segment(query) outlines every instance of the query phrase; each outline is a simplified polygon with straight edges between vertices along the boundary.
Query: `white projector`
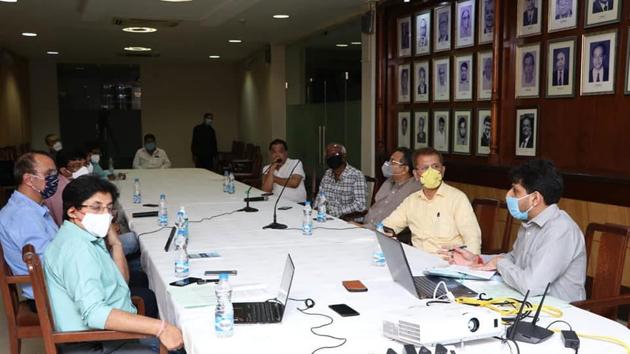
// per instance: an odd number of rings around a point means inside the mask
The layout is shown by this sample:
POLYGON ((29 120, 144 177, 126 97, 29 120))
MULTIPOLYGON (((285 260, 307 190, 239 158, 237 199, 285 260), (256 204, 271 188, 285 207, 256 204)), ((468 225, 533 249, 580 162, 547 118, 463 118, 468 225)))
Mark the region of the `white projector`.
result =
POLYGON ((383 322, 383 334, 387 337, 401 342, 418 346, 423 345, 430 346, 438 343, 443 344, 457 343, 503 335, 506 327, 501 323, 501 318, 499 314, 486 308, 452 303, 445 304, 437 303, 427 306, 423 304, 409 309, 393 312, 387 315, 383 322))

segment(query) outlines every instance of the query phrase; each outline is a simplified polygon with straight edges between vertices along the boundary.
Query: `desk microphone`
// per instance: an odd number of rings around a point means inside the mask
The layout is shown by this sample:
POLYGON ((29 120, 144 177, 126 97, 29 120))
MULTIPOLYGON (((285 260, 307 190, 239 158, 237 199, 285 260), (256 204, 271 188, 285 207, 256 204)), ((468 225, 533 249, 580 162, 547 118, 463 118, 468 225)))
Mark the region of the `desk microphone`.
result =
POLYGON ((273 222, 263 227, 263 229, 286 229, 288 225, 277 223, 277 206, 280 199, 293 173, 296 168, 296 167, 302 162, 298 160, 295 165, 290 172, 289 176, 287 177, 282 189, 278 196, 275 204, 274 207, 273 222))
POLYGON ((246 202, 246 206, 242 208, 237 210, 237 211, 250 212, 258 212, 259 210, 255 208, 251 207, 250 207, 249 203, 250 201, 249 194, 253 186, 250 186, 248 190, 246 192, 246 199, 245 197, 246 202))

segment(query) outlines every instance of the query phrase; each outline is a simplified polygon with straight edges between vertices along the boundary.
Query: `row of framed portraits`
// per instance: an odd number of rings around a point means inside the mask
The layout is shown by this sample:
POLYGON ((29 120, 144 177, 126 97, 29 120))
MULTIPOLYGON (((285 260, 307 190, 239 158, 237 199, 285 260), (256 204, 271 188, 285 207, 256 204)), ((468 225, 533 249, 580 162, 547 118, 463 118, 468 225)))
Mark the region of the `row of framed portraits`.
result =
MULTIPOLYGON (((398 130, 398 137, 397 146, 417 149, 430 146, 441 152, 465 155, 472 155, 474 146, 474 154, 478 156, 486 156, 490 153, 491 137, 491 110, 486 108, 478 108, 473 118, 473 109, 454 109, 452 119, 450 109, 436 109, 432 111, 432 116, 429 120, 429 110, 419 110, 414 112, 404 111, 398 112, 397 122, 398 130)), ((536 156, 537 142, 538 108, 528 108, 526 109, 517 109, 516 140, 515 156, 536 156)))

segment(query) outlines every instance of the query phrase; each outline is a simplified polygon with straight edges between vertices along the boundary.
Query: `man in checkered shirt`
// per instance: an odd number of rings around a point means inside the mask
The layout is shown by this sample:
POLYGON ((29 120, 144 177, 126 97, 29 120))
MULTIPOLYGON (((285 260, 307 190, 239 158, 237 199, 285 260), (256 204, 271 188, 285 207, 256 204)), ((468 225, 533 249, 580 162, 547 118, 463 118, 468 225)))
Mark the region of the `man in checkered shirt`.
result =
POLYGON ((326 162, 329 168, 326 171, 321 181, 320 187, 320 191, 323 191, 327 202, 327 210, 328 214, 337 217, 348 214, 367 210, 367 185, 363 173, 357 169, 348 164, 346 160, 346 150, 344 146, 340 144, 329 144, 326 148, 326 162))

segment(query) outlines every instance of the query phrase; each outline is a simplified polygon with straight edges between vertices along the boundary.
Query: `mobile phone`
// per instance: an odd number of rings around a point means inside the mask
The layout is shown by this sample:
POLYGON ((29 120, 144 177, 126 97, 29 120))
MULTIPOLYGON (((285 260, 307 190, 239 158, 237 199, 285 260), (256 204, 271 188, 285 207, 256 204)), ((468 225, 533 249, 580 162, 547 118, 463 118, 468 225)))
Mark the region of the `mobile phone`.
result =
POLYGON ((342 285, 346 288, 347 291, 352 292, 365 292, 368 290, 367 288, 361 281, 357 280, 350 280, 348 281, 342 281, 342 285))
POLYGON ((208 276, 209 275, 219 275, 223 273, 226 273, 230 275, 237 275, 237 270, 209 270, 204 272, 204 275, 208 276))
POLYGON ((278 207, 278 210, 288 210, 292 208, 292 206, 282 206, 278 207))
POLYGON ((198 281, 202 280, 202 279, 194 277, 190 277, 182 279, 173 282, 168 285, 180 287, 186 286, 192 284, 197 284, 198 281))
POLYGON ((345 304, 336 304, 334 305, 329 305, 329 309, 330 308, 341 316, 343 317, 358 316, 359 314, 358 312, 347 305, 345 304))
POLYGON ((204 252, 200 253, 193 253, 189 254, 189 258, 191 259, 208 258, 213 258, 220 257, 220 255, 216 252, 204 252))
POLYGON ((143 207, 156 207, 160 206, 158 204, 150 203, 145 203, 147 204, 142 204, 143 207))

